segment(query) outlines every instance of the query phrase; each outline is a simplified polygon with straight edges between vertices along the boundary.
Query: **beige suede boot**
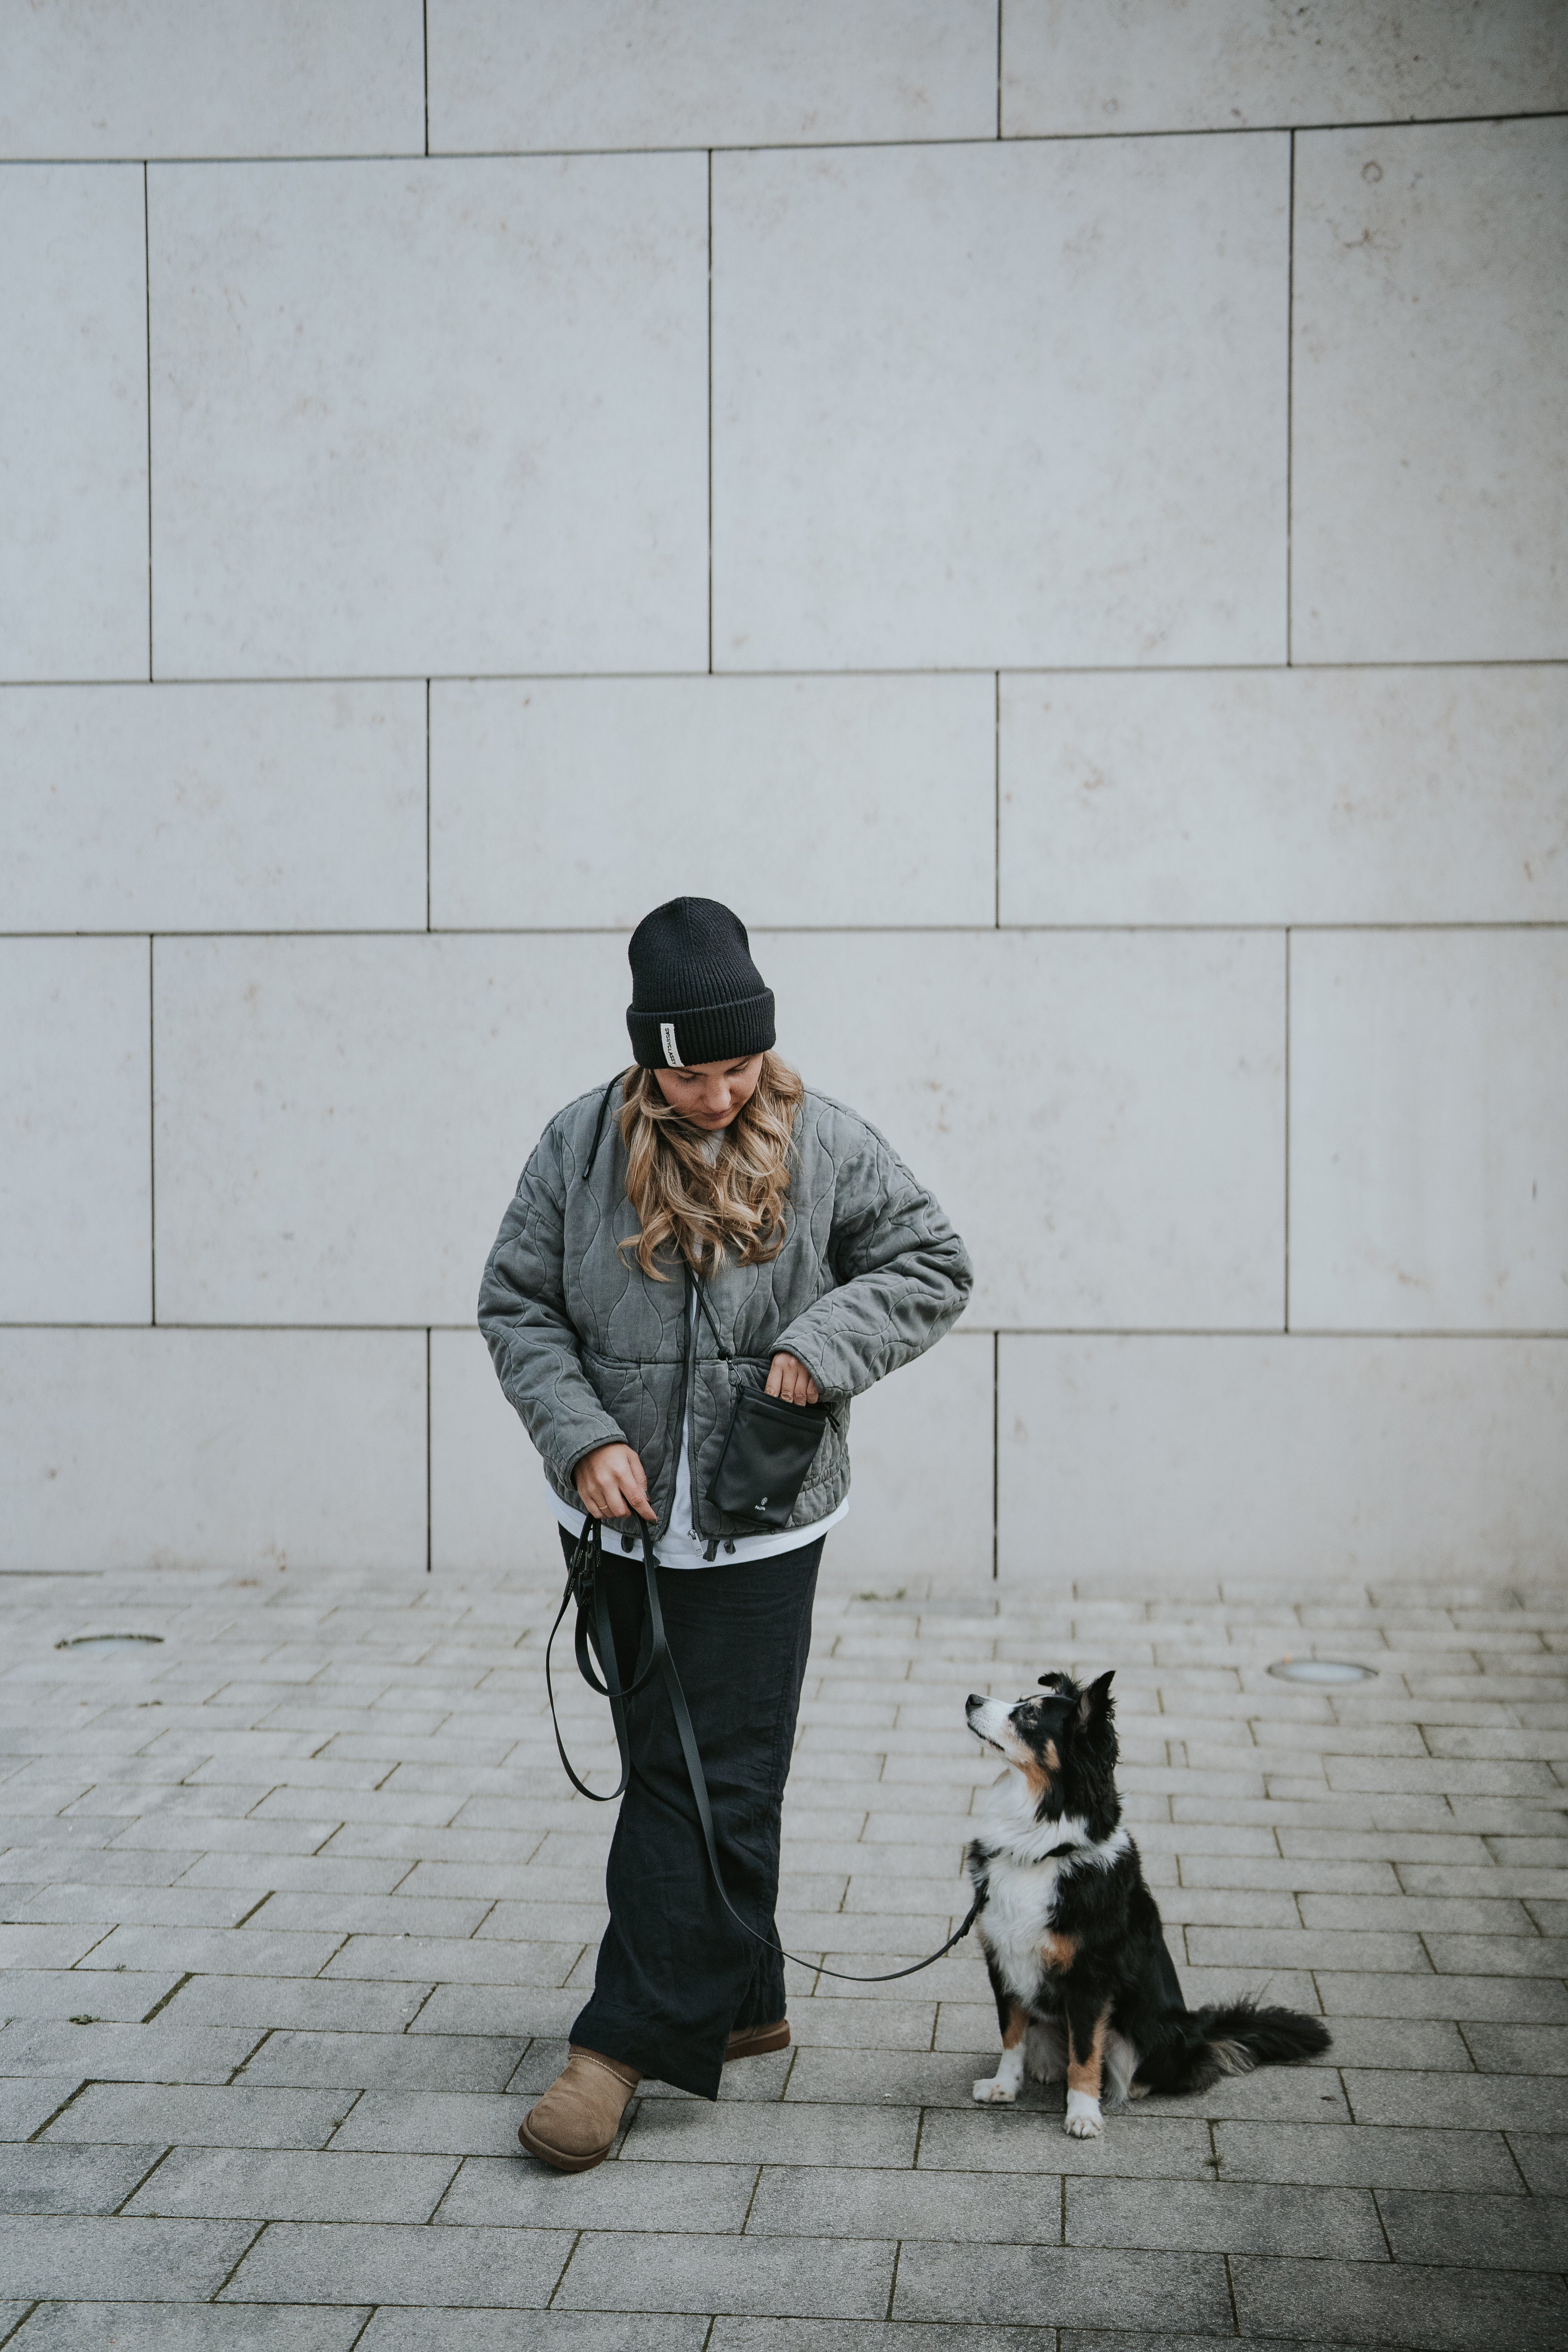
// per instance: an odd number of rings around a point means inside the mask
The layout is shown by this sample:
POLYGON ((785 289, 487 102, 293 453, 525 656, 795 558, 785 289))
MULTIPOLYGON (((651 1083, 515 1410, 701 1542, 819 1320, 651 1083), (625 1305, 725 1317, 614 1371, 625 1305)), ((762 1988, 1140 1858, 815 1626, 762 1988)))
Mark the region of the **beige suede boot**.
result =
POLYGON ((519 2130, 520 2142, 531 2154, 560 2171, 580 2171, 604 2162, 614 2144, 625 2108, 641 2079, 636 2069, 579 2045, 571 2044, 566 2067, 527 2115, 519 2130))
POLYGON ((787 2018, 773 2023, 736 2030, 729 2035, 724 2061, 726 2064, 739 2059, 782 2051, 789 2047, 792 2040, 787 2018))

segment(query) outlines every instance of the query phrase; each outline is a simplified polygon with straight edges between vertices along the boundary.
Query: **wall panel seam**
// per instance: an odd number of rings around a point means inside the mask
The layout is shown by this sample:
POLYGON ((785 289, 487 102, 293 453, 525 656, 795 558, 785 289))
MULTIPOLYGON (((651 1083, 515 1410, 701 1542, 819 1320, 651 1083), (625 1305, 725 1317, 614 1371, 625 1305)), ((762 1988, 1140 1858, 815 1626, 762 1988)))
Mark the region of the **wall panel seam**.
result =
POLYGON ((675 144, 544 148, 437 149, 279 152, 76 154, 65 152, 46 156, 0 157, 0 167, 10 169, 103 168, 152 163, 190 168, 350 164, 426 160, 456 163, 596 160, 630 156, 710 154, 820 154, 826 152, 971 149, 984 152, 1003 144, 1010 147, 1125 144, 1153 140, 1237 139, 1304 133, 1326 134, 1497 125, 1568 120, 1568 109, 1552 108, 1432 116, 1388 115, 1319 121, 1281 120, 1241 124, 1007 133, 924 138, 908 135, 863 140, 687 142, 675 144))

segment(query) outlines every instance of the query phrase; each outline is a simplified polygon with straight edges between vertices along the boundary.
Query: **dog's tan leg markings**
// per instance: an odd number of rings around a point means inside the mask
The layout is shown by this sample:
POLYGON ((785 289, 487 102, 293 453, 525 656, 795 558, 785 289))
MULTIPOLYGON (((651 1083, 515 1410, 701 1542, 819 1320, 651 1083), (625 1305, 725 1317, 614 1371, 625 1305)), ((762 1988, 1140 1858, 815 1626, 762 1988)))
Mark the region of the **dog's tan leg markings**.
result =
POLYGON ((1086 2047, 1082 2038, 1083 2019, 1068 2020, 1068 2098, 1065 2128, 1071 2137, 1100 2137, 1103 2127, 1100 2098, 1110 2007, 1109 2002, 1093 2019, 1086 2047))
POLYGON ((1024 2077, 1026 2040, 1029 2020, 1025 2007, 1015 2000, 1010 2004, 1008 2018, 1003 2034, 1003 2051, 995 2076, 974 2081, 972 2095, 977 2102, 987 2104, 1010 2104, 1016 2100, 1024 2077))
POLYGON ((1078 1956, 1079 1939, 1075 1937, 1047 1932, 1042 1940, 1041 1954, 1043 1964, 1047 1969, 1064 1972, 1071 1968, 1078 1956))

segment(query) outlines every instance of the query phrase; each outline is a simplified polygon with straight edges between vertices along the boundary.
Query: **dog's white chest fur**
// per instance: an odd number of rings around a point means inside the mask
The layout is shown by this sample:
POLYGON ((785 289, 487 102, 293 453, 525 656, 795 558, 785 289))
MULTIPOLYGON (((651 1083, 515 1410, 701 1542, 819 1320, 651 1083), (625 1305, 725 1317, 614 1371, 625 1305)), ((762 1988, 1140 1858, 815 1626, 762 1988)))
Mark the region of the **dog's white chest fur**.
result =
POLYGON ((987 1895, 982 1927, 984 1938, 1007 1987, 1026 2005, 1034 2005, 1042 1991, 1047 1973, 1043 1954, 1044 1939, 1053 1927, 1061 1865, 1052 1859, 1022 1864, 1009 1852, 995 1854, 987 1864, 987 1895))

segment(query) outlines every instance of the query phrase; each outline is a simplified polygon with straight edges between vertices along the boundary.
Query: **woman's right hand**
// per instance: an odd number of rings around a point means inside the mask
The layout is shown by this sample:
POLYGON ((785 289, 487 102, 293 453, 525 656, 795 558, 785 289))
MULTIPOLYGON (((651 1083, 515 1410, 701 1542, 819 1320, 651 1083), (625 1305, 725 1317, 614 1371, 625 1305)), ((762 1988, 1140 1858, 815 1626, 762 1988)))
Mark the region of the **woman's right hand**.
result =
POLYGON ((613 1443, 593 1450, 575 1466, 574 1482, 583 1506, 595 1518, 603 1519, 636 1515, 651 1523, 658 1516, 649 1503, 645 1475, 637 1454, 626 1443, 613 1443))

